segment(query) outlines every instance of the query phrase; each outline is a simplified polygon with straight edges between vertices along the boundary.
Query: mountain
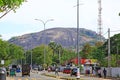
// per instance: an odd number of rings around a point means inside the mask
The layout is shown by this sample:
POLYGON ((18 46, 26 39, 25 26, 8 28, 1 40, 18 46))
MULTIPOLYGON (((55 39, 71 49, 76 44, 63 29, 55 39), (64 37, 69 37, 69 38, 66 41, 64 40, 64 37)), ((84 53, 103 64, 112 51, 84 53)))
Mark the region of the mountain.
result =
MULTIPOLYGON (((7 41, 9 41, 9 42, 23 47, 26 51, 27 50, 31 49, 42 44, 48 44, 52 41, 53 41, 60 44, 64 47, 68 48, 71 47, 75 47, 77 42, 77 29, 75 28, 50 28, 52 29, 47 29, 44 31, 45 30, 35 33, 25 34, 21 36, 13 37, 7 41)), ((98 34, 96 32, 82 28, 80 28, 79 31, 79 45, 82 46, 86 43, 94 44, 97 40, 98 38, 98 34)), ((102 37, 103 39, 105 38, 103 37, 102 37)))

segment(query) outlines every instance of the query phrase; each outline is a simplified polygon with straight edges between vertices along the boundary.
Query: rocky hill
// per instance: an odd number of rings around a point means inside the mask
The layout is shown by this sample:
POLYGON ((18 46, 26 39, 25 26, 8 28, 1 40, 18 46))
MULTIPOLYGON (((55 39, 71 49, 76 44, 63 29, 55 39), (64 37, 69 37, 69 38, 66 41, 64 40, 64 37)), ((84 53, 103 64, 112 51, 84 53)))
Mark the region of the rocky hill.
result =
MULTIPOLYGON (((13 43, 20 46, 24 47, 24 49, 29 50, 27 49, 31 49, 42 44, 49 44, 51 40, 52 41, 53 41, 60 44, 64 47, 70 48, 68 47, 74 47, 76 46, 77 38, 77 29, 75 28, 50 28, 52 29, 47 29, 44 31, 42 31, 35 33, 26 34, 21 36, 13 37, 8 41, 11 43, 13 43)), ((86 43, 88 42, 89 43, 94 44, 97 40, 97 36, 98 36, 96 32, 82 28, 80 28, 79 31, 79 45, 81 46, 86 43)))

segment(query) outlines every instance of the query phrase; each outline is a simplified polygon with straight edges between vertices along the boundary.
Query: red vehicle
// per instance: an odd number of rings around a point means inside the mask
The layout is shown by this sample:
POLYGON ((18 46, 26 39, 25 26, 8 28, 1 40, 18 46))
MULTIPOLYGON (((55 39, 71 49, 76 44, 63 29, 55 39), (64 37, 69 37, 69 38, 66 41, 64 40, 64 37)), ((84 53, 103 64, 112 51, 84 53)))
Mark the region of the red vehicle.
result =
POLYGON ((63 73, 70 74, 71 72, 71 68, 64 68, 63 73))

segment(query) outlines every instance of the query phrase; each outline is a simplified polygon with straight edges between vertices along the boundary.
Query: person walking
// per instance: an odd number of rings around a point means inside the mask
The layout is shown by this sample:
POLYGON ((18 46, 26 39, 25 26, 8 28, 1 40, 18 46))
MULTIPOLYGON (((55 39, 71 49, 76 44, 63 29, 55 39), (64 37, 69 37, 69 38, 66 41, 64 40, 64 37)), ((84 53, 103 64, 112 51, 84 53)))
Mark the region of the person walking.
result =
POLYGON ((56 67, 55 71, 55 75, 58 75, 59 76, 58 72, 58 68, 56 67))
POLYGON ((107 72, 105 68, 104 68, 103 72, 104 76, 105 79, 106 77, 107 72))
POLYGON ((99 68, 98 73, 99 79, 101 76, 101 68, 100 70, 99 68))

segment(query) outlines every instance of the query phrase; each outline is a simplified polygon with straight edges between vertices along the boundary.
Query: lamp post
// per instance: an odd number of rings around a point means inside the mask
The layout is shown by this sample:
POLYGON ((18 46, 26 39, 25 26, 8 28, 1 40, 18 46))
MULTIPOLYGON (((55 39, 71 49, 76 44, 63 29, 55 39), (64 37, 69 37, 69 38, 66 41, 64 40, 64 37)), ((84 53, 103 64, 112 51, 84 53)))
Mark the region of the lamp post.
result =
POLYGON ((77 79, 81 78, 80 77, 80 61, 79 48, 79 0, 77 0, 77 50, 78 58, 78 62, 77 75, 77 79))
POLYGON ((79 0, 77 0, 77 48, 78 60, 78 66, 80 66, 80 62, 79 59, 80 61, 79 56, 79 0))
MULTIPOLYGON (((53 19, 49 19, 45 21, 44 21, 40 19, 34 19, 41 22, 42 22, 44 26, 44 45, 46 43, 45 30, 46 24, 51 21, 53 21, 53 19)), ((44 65, 46 63, 45 60, 45 56, 46 52, 45 51, 45 46, 44 48, 44 65)), ((45 71, 45 68, 44 69, 45 71)))

